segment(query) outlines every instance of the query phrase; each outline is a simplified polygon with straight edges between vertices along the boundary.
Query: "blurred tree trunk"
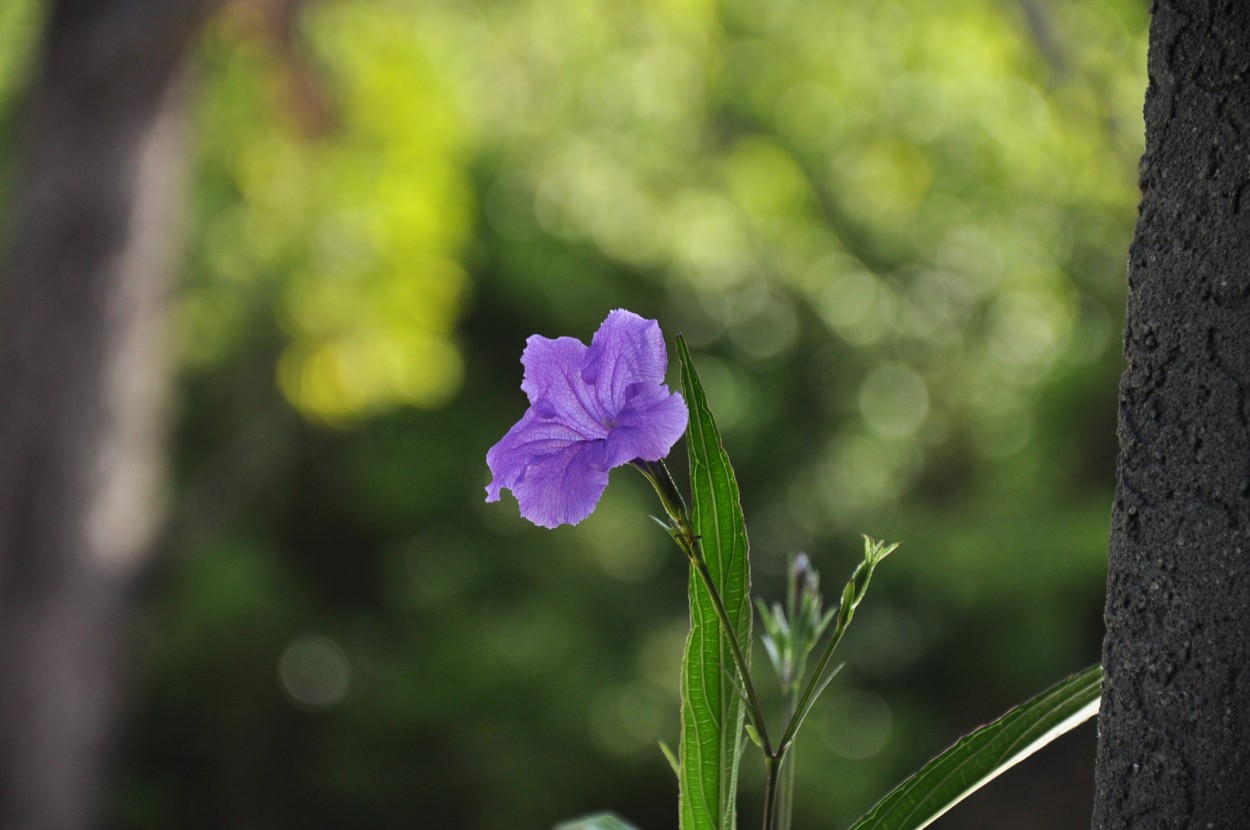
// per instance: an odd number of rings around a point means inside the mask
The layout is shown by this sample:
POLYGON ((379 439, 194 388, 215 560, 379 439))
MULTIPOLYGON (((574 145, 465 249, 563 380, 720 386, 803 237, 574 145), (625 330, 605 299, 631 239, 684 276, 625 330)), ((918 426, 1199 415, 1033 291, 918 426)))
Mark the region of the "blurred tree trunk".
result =
POLYGON ((1240 828, 1250 822, 1250 3, 1171 0, 1155 4, 1150 39, 1145 152, 1141 168, 1142 202, 1129 264, 1129 305, 1124 347, 1128 364, 1120 388, 1118 489, 1113 510, 1104 653, 1106 681, 1099 727, 1095 828, 1240 828))
POLYGON ((134 586, 156 525, 167 376, 164 309, 177 247, 184 106, 180 70, 184 53, 214 0, 58 0, 51 8, 41 60, 22 115, 21 163, 6 264, 0 274, 0 823, 3 830, 75 830, 93 825, 104 756, 115 712, 134 586))

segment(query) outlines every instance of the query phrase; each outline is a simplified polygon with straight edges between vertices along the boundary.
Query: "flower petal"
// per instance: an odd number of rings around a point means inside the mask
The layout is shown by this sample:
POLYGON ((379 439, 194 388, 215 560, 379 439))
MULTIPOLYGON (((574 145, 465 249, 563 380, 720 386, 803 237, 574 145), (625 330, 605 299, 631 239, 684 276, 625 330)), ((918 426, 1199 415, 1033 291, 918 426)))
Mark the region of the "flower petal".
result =
POLYGON ((667 387, 657 384, 639 385, 633 389, 628 403, 618 416, 617 425, 607 439, 606 460, 609 467, 619 466, 636 458, 653 461, 666 457, 674 444, 685 432, 688 422, 688 410, 682 395, 668 392, 667 387))
POLYGON ((514 490, 525 479, 528 468, 538 460, 562 452, 572 445, 581 441, 581 436, 562 423, 542 417, 532 406, 506 435, 489 450, 486 457, 487 463, 492 473, 492 479, 487 488, 487 502, 498 501, 501 488, 514 490))
POLYGON ((610 417, 620 414, 628 402, 630 387, 639 383, 662 384, 667 370, 667 355, 662 333, 656 321, 645 319, 627 310, 617 309, 610 313, 593 337, 581 377, 583 382, 592 386, 599 409, 610 417))
POLYGON ((530 465, 521 481, 513 488, 522 516, 537 525, 550 528, 563 524, 577 524, 592 513, 608 484, 608 469, 604 462, 604 441, 586 442, 574 443, 554 454, 541 458, 530 465))
POLYGON ((582 377, 589 351, 588 347, 574 338, 564 337, 553 340, 536 335, 529 337, 521 360, 526 369, 521 387, 534 407, 549 419, 562 423, 584 439, 602 439, 606 436, 612 413, 604 410, 582 377))
POLYGON ((578 523, 593 511, 607 485, 609 470, 636 458, 655 461, 665 456, 687 427, 688 413, 684 400, 663 385, 668 359, 658 323, 620 309, 611 312, 594 336, 590 348, 574 338, 562 337, 554 340, 536 335, 529 338, 521 360, 526 369, 522 386, 532 406, 486 456, 493 477, 486 489, 488 502, 498 501, 502 489, 510 489, 516 497, 523 517, 543 527, 578 523))

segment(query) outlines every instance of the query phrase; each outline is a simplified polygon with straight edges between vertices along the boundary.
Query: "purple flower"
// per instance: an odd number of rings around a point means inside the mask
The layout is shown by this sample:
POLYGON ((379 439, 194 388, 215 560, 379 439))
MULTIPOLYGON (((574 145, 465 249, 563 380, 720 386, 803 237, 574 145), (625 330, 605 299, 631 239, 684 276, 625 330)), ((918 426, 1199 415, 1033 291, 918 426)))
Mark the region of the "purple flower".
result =
POLYGON ((562 524, 576 524, 592 513, 608 483, 608 471, 636 459, 654 461, 663 458, 686 429, 688 413, 684 399, 663 385, 667 364, 666 348, 658 323, 620 309, 611 312, 596 332, 589 347, 569 336, 553 340, 536 335, 529 337, 521 361, 526 369, 521 386, 531 404, 519 422, 486 454, 493 478, 487 488, 487 502, 498 501, 501 488, 509 488, 517 499, 522 516, 540 526, 552 528, 562 524))

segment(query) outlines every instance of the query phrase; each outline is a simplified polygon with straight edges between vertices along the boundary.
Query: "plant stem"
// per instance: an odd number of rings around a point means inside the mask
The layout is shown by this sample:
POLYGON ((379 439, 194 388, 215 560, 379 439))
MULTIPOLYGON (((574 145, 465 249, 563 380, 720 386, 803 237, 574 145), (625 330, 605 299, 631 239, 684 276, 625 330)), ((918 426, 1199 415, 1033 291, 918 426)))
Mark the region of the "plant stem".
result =
MULTIPOLYGON (((810 574, 798 572, 798 557, 792 557, 788 560, 785 614, 789 627, 790 640, 787 658, 782 661, 779 677, 782 692, 783 724, 789 724, 795 714, 801 678, 804 674, 807 655, 815 644, 808 639, 819 632, 808 630, 808 613, 812 599, 805 595, 810 574)), ((779 757, 779 786, 776 824, 778 830, 791 830, 795 781, 793 747, 779 757)))
POLYGON ((658 495, 671 523, 668 527, 671 536, 687 556, 710 596, 721 627, 729 644, 734 663, 747 699, 749 719, 760 739, 766 760, 775 756, 767 732, 761 706, 750 675, 746 658, 738 641, 737 635, 703 554, 699 536, 695 533, 686 505, 667 468, 662 461, 652 462, 636 461, 632 463, 649 480, 658 495))
MULTIPOLYGON (((792 823, 795 781, 794 763, 795 763, 793 742, 785 752, 779 753, 778 759, 779 771, 779 791, 777 795, 777 830, 791 830, 792 823)), ((797 694, 797 688, 792 686, 786 690, 783 722, 788 724, 794 716, 797 694)))
MULTIPOLYGON (((762 830, 775 830, 778 812, 778 796, 782 798, 783 830, 788 830, 792 809, 794 781, 792 772, 782 777, 782 766, 793 741, 795 691, 792 685, 788 698, 787 735, 775 751, 768 736, 761 707, 738 638, 703 554, 699 536, 695 533, 684 499, 663 462, 634 461, 633 465, 649 480, 659 497, 671 524, 666 526, 674 540, 687 556, 711 598, 722 630, 729 643, 734 663, 747 699, 749 719, 760 740, 766 771, 762 830)), ((827 650, 820 664, 820 674, 828 663, 835 640, 827 650)), ((803 706, 811 694, 813 682, 802 697, 803 706)), ((840 632, 835 630, 834 636, 840 640, 840 632)))
POLYGON ((778 775, 782 762, 782 757, 765 754, 765 769, 766 773, 764 801, 763 830, 772 830, 775 826, 776 805, 778 786, 778 775))
POLYGON ((857 607, 864 597, 876 566, 896 548, 897 544, 886 546, 865 537, 866 551, 864 560, 855 570, 843 591, 836 615, 834 628, 815 671, 810 675, 793 715, 789 719, 778 747, 778 753, 783 756, 791 743, 809 708, 813 697, 822 686, 826 670, 835 650, 850 624, 857 607))
POLYGON ((773 753, 765 725, 762 710, 752 682, 744 655, 739 644, 721 597, 696 539, 693 545, 694 554, 690 558, 711 598, 722 628, 726 634, 737 670, 742 679, 753 726, 759 736, 766 757, 772 757, 773 753))
POLYGON ((834 629, 814 672, 811 673, 795 707, 787 721, 787 725, 778 745, 778 756, 784 756, 793 741, 802 716, 809 704, 812 696, 818 687, 836 648, 845 633, 850 620, 849 613, 845 618, 840 609, 834 629))

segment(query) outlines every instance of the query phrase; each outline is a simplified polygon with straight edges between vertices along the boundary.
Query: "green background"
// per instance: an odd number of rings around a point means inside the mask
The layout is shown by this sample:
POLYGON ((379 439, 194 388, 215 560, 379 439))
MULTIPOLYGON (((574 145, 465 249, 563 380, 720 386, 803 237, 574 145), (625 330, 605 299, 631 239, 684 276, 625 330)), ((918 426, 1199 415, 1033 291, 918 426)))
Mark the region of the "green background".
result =
MULTIPOLYGON (((758 595, 779 600, 786 553, 806 550, 832 590, 860 558, 862 532, 904 545, 881 569, 843 649, 847 662, 798 743, 798 828, 844 828, 895 782, 966 730, 1099 657, 1125 281, 1142 139, 1146 5, 1135 0, 325 0, 304 5, 292 32, 275 34, 268 3, 236 2, 215 18, 195 55, 188 240, 174 335, 180 360, 170 478, 172 526, 137 634, 132 700, 109 790, 109 825, 121 828, 543 828, 588 810, 613 809, 645 829, 676 826, 676 784, 656 742, 676 743, 678 663, 686 625, 685 559, 646 516, 659 510, 641 477, 619 469, 595 515, 578 527, 545 532, 519 519, 513 500, 484 505, 485 452, 524 411, 519 354, 528 334, 589 338, 610 308, 627 307, 688 338, 742 486, 758 595)), ((1091 731, 1032 760, 936 826, 1044 828, 1079 824, 1092 777, 1091 731)), ((14 132, 45 9, 35 0, 0 2, 0 189, 12 192, 14 132)), ((760 766, 746 763, 741 826, 758 817, 760 766)))

